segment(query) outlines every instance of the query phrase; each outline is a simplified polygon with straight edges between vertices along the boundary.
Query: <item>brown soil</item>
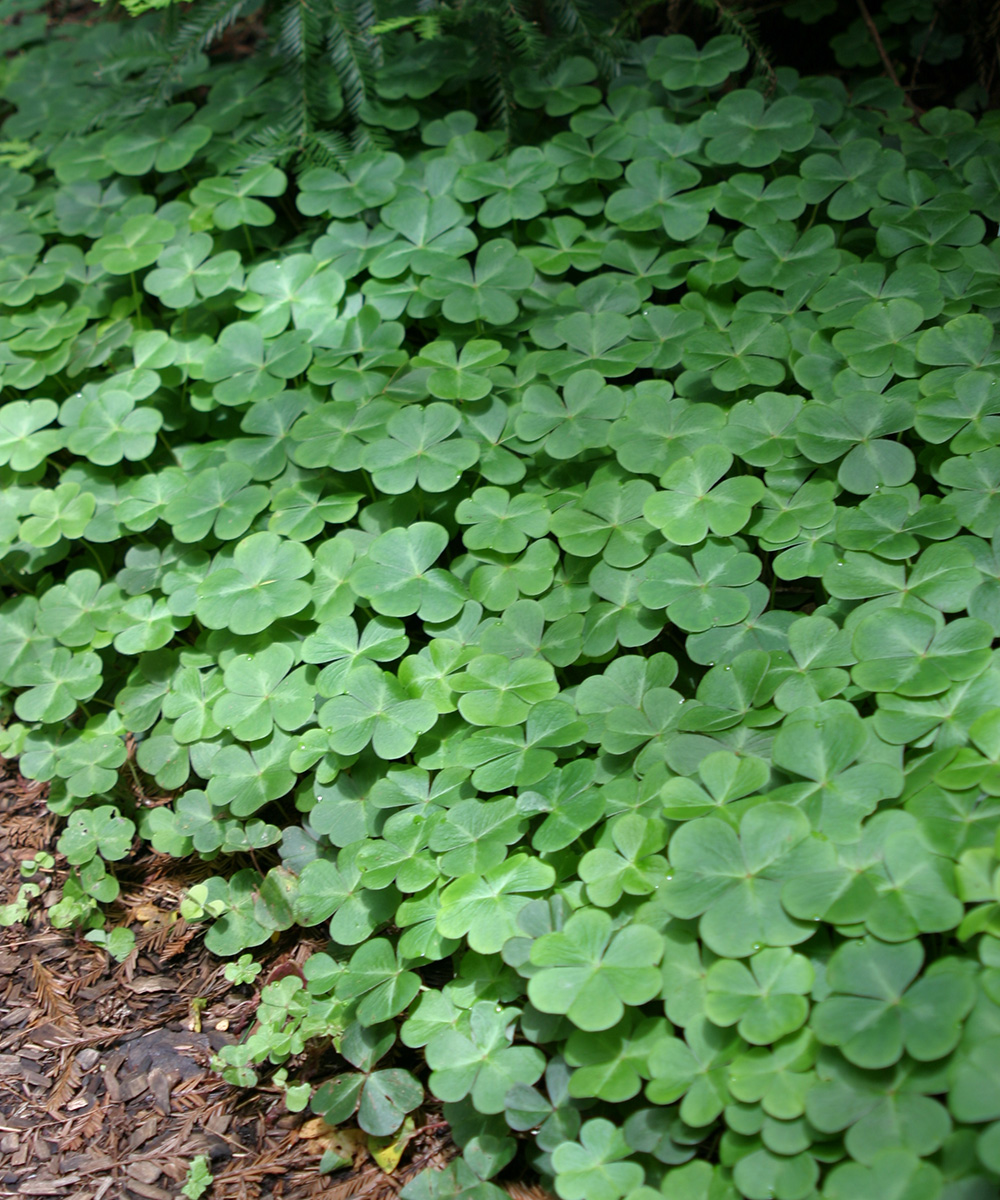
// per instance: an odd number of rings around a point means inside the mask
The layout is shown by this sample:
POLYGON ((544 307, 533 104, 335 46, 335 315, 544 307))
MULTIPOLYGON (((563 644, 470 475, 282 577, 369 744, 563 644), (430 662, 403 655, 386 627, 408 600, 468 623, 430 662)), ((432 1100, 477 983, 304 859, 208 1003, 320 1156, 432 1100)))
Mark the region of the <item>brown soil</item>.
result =
MULTIPOLYGON (((190 1162, 199 1154, 210 1158, 214 1179, 210 1200, 389 1198, 424 1166, 443 1166, 455 1153, 446 1126, 433 1110, 417 1113, 419 1128, 394 1175, 387 1175, 370 1159, 362 1134, 331 1130, 308 1113, 289 1115, 277 1090, 232 1088, 207 1068, 213 1051, 245 1030, 256 1006, 257 987, 231 985, 222 974, 222 963, 205 950, 198 930, 175 915, 183 889, 211 870, 207 865, 172 859, 140 847, 134 857, 115 866, 123 892, 109 913, 113 925, 128 925, 137 936, 136 950, 121 964, 70 931, 51 928, 45 910, 59 898, 67 864, 56 850, 59 821, 46 810, 43 785, 26 781, 0 758, 0 903, 13 901, 22 880, 19 863, 43 848, 56 856, 56 870, 33 877, 42 888, 26 923, 0 929, 0 1195, 60 1197, 64 1200, 169 1200, 180 1195, 190 1162), (319 1177, 318 1160, 331 1139, 352 1139, 356 1154, 354 1168, 319 1177)), ((262 981, 277 962, 302 962, 322 941, 299 930, 254 952, 263 964, 262 981)), ((312 1061, 319 1080, 334 1072, 336 1055, 326 1052, 333 1062, 312 1061)))

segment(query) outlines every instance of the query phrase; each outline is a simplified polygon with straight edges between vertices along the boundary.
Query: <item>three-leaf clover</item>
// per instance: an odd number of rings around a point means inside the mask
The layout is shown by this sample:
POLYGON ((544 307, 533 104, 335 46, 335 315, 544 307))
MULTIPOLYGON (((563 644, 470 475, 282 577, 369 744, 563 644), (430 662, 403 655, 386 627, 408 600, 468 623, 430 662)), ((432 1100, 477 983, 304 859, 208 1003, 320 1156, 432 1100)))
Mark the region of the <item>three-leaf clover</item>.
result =
POLYGON ((962 1021, 975 1001, 975 990, 970 977, 957 961, 941 960, 915 983, 924 961, 924 950, 918 941, 887 944, 867 937, 843 945, 830 960, 825 978, 830 995, 816 1007, 811 1025, 817 1037, 826 1044, 838 1046, 849 1061, 868 1069, 887 1067, 898 1061, 904 1050, 921 1062, 942 1058, 959 1042, 962 1021))
POLYGON ((688 919, 698 917, 701 937, 714 952, 732 958, 748 957, 765 946, 794 946, 813 935, 812 924, 790 917, 781 904, 781 890, 785 879, 810 873, 821 858, 819 844, 811 840, 809 822, 800 811, 775 802, 750 809, 742 818, 738 834, 731 825, 713 816, 685 822, 672 837, 667 850, 674 874, 661 884, 662 903, 674 915, 688 919))
POLYGON ((598 1030, 610 1028, 621 1018, 626 1004, 633 1006, 644 1003, 659 991, 659 973, 656 969, 663 952, 663 940, 650 926, 635 924, 615 932, 609 915, 602 910, 585 907, 571 916, 562 930, 544 934, 531 944, 531 963, 538 969, 529 980, 528 993, 533 1004, 542 1012, 563 1013, 581 1030, 598 1030))
POLYGON ((763 497, 763 482, 752 476, 724 478, 733 463, 733 456, 721 447, 704 446, 687 458, 679 459, 660 477, 664 491, 654 493, 644 502, 643 515, 652 525, 661 530, 669 541, 678 545, 695 545, 703 541, 710 530, 717 536, 728 537, 740 530, 749 521, 753 506, 763 497))
POLYGON ((487 1114, 503 1112, 507 1092, 516 1083, 532 1084, 541 1077, 545 1067, 545 1058, 535 1046, 512 1046, 513 1036, 512 1019, 516 1014, 503 1009, 491 1002, 480 1002, 471 1006, 467 1031, 445 1030, 432 1037, 426 1048, 426 1058, 432 1072, 428 1082, 437 1098, 454 1103, 470 1095, 477 1112, 487 1114))
POLYGON ((195 613, 202 623, 213 629, 226 628, 237 634, 252 634, 260 632, 279 619, 300 612, 309 602, 312 590, 303 579, 312 569, 312 555, 300 543, 282 540, 274 533, 258 533, 243 539, 233 549, 230 565, 213 568, 197 587, 195 613))
POLYGON ((762 950, 744 963, 730 959, 720 959, 707 972, 706 1016, 715 1024, 723 1026, 736 1025, 741 1036, 751 1044, 770 1045, 799 1028, 805 1021, 810 1008, 805 998, 813 987, 815 976, 812 965, 807 958, 786 948, 762 950))
POLYGON ((223 677, 224 691, 211 707, 212 718, 221 729, 232 730, 235 737, 249 742, 268 736, 274 724, 285 730, 294 730, 305 724, 313 714, 314 692, 309 679, 309 668, 291 669, 295 660, 292 650, 281 644, 272 644, 254 654, 234 656, 225 669, 223 677))
POLYGON ((437 709, 429 701, 411 698, 396 677, 373 666, 363 666, 350 673, 344 682, 345 694, 331 699, 324 704, 319 713, 320 724, 327 729, 331 748, 341 754, 356 754, 370 743, 374 751, 381 759, 399 759, 409 753, 419 737, 434 725, 438 717, 437 709))

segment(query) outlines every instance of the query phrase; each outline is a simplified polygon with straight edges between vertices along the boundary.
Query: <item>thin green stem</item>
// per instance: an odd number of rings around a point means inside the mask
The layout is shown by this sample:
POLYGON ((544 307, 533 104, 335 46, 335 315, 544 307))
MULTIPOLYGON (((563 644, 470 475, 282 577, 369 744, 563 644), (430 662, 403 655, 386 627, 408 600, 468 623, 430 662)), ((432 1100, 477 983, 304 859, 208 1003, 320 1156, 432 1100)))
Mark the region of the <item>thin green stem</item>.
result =
POLYGON ((14 588, 18 591, 24 594, 28 593, 29 589, 18 581, 4 565, 0 563, 0 570, 14 588))
POLYGON ((82 543, 86 548, 94 559, 97 565, 99 573, 102 579, 107 579, 105 568, 103 563, 93 546, 89 542, 84 540, 82 543))

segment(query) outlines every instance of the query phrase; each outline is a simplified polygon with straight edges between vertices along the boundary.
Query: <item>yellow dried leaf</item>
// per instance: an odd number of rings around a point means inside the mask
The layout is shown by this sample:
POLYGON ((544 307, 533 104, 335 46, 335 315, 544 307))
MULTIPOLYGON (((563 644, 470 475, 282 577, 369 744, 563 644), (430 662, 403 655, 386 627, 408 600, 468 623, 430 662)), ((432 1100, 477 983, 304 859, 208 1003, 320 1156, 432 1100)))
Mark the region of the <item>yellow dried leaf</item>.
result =
POLYGON ((298 1131, 298 1138, 315 1142, 315 1149, 319 1152, 331 1151, 348 1162, 354 1162, 367 1157, 367 1148, 365 1142, 365 1135, 359 1130, 350 1128, 342 1129, 330 1126, 322 1117, 315 1117, 305 1121, 298 1131))
POLYGON ((407 1117, 397 1134, 382 1137, 368 1136, 368 1149, 378 1166, 387 1174, 393 1173, 400 1161, 407 1145, 414 1133, 415 1125, 413 1117, 407 1117))

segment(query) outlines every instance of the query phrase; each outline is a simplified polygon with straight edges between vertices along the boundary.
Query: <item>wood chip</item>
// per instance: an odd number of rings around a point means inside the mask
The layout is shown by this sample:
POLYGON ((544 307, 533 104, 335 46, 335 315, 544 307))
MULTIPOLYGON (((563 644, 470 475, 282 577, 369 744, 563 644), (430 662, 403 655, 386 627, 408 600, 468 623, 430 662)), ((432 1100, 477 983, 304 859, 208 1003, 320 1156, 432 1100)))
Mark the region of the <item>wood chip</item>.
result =
POLYGON ((125 1173, 132 1179, 138 1180, 143 1183, 150 1184, 154 1183, 162 1173, 161 1167, 149 1160, 137 1160, 126 1164, 125 1173))
POLYGON ((153 1185, 130 1179, 127 1185, 128 1191, 149 1200, 174 1200, 174 1194, 157 1187, 153 1185))
POLYGON ((138 994, 144 994, 160 992, 177 992, 178 980, 165 976, 153 975, 135 978, 130 982, 123 982, 124 989, 130 992, 138 994))
POLYGON ((114 1161, 111 1157, 96 1150, 89 1151, 76 1154, 64 1154, 61 1159, 63 1169, 70 1173, 89 1174, 110 1169, 113 1165, 114 1161))
POLYGON ((129 1150, 133 1150, 144 1144, 150 1138, 155 1135, 161 1125, 158 1117, 150 1117, 139 1125, 129 1137, 126 1145, 129 1150))
POLYGON ((56 1178, 32 1179, 20 1181, 18 1188, 18 1194, 47 1196, 52 1195, 54 1190, 66 1187, 79 1182, 82 1177, 78 1174, 72 1174, 56 1178))
POLYGON ((81 1071, 86 1072, 96 1065, 101 1056, 99 1050, 93 1047, 89 1047, 82 1050, 77 1054, 76 1059, 77 1064, 81 1071))

